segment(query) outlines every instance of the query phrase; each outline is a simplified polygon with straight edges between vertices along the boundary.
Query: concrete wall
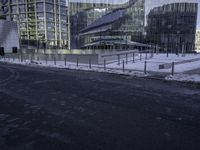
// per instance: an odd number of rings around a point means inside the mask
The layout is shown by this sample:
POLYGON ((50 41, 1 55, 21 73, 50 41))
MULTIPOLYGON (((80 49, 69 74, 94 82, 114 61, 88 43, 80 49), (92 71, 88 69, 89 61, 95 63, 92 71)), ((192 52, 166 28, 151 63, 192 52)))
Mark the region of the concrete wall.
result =
POLYGON ((76 63, 78 59, 79 64, 80 63, 85 64, 89 64, 89 61, 91 61, 91 64, 95 64, 95 65, 99 64, 99 59, 98 54, 84 54, 86 55, 78 54, 29 54, 25 53, 27 54, 7 54, 3 57, 9 58, 13 58, 18 59, 22 57, 24 61, 25 60, 32 60, 49 61, 54 61, 54 60, 58 61, 62 61, 64 64, 65 59, 65 57, 67 62, 71 62, 76 63))
POLYGON ((12 51, 12 47, 17 47, 19 50, 19 39, 17 23, 11 21, 1 20, 0 21, 0 47, 4 47, 5 53, 11 53, 12 51))

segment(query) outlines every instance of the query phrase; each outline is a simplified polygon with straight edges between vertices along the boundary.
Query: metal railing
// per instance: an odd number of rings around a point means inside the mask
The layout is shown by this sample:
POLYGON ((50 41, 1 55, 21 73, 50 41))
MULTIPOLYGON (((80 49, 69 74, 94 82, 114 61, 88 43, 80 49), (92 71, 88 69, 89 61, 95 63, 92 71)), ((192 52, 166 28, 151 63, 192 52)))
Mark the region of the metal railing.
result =
MULTIPOLYGON (((148 68, 149 63, 153 63, 150 60, 155 57, 153 56, 155 55, 159 55, 158 53, 154 53, 154 51, 148 50, 149 51, 137 52, 139 51, 123 52, 110 55, 105 55, 101 56, 104 62, 100 64, 93 61, 95 60, 91 57, 89 57, 85 58, 84 63, 80 62, 81 58, 77 56, 75 57, 73 62, 69 60, 68 59, 67 55, 46 54, 40 55, 40 57, 37 56, 39 55, 33 54, 5 54, 4 56, 0 56, 0 60, 4 61, 13 62, 23 63, 28 62, 34 64, 51 65, 56 66, 60 66, 64 68, 68 68, 73 66, 74 69, 81 69, 95 70, 102 69, 105 71, 120 71, 124 73, 127 72, 133 71, 138 71, 144 74, 150 73, 155 71, 148 68), (139 70, 132 68, 131 69, 127 68, 127 65, 131 65, 137 62, 144 63, 144 67, 143 70, 139 70), (117 60, 111 60, 110 62, 109 58, 112 56, 117 56, 117 60), (115 65, 119 67, 111 67, 110 65, 114 63, 118 65, 115 65)), ((179 64, 179 63, 172 61, 172 62, 167 64, 171 64, 170 65, 168 74, 174 75, 176 70, 175 66, 179 64)), ((170 57, 170 54, 166 54, 166 57, 170 57)), ((198 58, 193 60, 197 61, 195 60, 200 60, 200 58, 198 58)), ((192 55, 198 55, 196 54, 189 54, 192 55)), ((163 62, 163 64, 166 64, 166 62, 163 62)), ((185 54, 183 57, 188 54, 185 54)), ((181 56, 176 56, 179 57, 181 56)), ((185 61, 188 62, 190 61, 185 61)))

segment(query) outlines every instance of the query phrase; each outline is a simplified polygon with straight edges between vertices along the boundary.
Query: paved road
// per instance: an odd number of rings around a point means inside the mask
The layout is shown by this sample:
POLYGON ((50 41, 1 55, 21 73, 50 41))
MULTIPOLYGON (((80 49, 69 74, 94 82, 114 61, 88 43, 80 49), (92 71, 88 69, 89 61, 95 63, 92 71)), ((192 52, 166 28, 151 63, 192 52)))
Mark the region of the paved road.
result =
POLYGON ((65 70, 47 69, 4 64, 0 63, 0 150, 196 150, 200 149, 200 91, 198 85, 192 86, 186 84, 122 76, 108 74, 65 70))
POLYGON ((185 74, 194 75, 200 75, 200 68, 199 68, 197 69, 196 69, 184 72, 185 74))

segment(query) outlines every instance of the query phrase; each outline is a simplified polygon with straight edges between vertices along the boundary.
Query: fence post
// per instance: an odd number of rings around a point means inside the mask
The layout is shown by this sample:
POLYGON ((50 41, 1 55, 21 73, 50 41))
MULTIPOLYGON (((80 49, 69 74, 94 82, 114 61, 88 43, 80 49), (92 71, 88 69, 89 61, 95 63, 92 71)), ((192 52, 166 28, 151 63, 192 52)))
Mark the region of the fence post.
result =
POLYGON ((54 54, 54 65, 56 65, 56 58, 54 54))
POLYGON ((156 53, 158 56, 158 50, 159 50, 157 46, 156 48, 156 53))
POLYGON ((30 60, 32 63, 33 59, 33 54, 30 54, 30 58, 31 56, 30 60))
POLYGON ((23 62, 23 54, 21 54, 21 62, 23 62))
POLYGON ((79 59, 77 58, 76 66, 78 67, 79 65, 79 59))
POLYGON ((104 70, 106 70, 106 59, 104 59, 104 70))
POLYGON ((147 52, 145 52, 145 60, 147 60, 147 52))
POLYGON ((124 73, 125 69, 125 61, 123 59, 123 66, 122 64, 123 70, 124 73))
POLYGON ((151 51, 151 58, 153 58, 154 52, 155 51, 151 51))
POLYGON ((66 55, 64 59, 65 63, 65 67, 66 65, 66 60, 67 62, 66 57, 66 55))
POLYGON ((144 72, 146 75, 147 71, 147 61, 145 61, 144 66, 144 72))
POLYGON ((91 59, 89 59, 89 67, 91 70, 91 59))
POLYGON ((45 54, 46 64, 48 63, 47 56, 47 54, 46 56, 45 54))
POLYGON ((120 65, 120 54, 116 55, 118 56, 118 65, 120 65))
POLYGON ((167 58, 169 56, 168 47, 167 49, 167 58))
POLYGON ((135 61, 135 53, 133 53, 133 64, 135 61))
POLYGON ((175 65, 173 61, 172 63, 172 70, 171 74, 173 77, 174 73, 174 67, 175 65))
POLYGON ((126 52, 126 64, 128 64, 128 54, 126 52))

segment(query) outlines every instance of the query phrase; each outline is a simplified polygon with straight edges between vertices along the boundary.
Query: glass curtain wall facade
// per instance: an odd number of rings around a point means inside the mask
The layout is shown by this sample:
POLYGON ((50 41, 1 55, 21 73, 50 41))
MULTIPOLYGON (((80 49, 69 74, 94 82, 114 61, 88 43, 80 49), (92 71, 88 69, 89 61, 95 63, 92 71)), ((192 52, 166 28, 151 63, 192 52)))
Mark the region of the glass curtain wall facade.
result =
POLYGON ((195 50, 195 37, 197 21, 198 4, 196 3, 170 3, 172 4, 167 4, 162 6, 153 8, 149 13, 147 17, 147 41, 152 44, 154 44, 160 46, 162 50, 176 52, 190 52, 194 50, 195 50))
POLYGON ((118 0, 85 0, 77 2, 76 0, 70 0, 69 2, 71 29, 71 48, 96 49, 122 49, 126 45, 132 41, 136 41, 141 42, 144 31, 144 21, 145 15, 144 0, 123 0, 119 2, 118 0))
POLYGON ((40 47, 42 46, 48 48, 58 47, 60 48, 64 47, 68 47, 68 34, 67 36, 68 31, 67 24, 68 24, 67 20, 67 11, 66 0, 8 0, 3 3, 4 11, 3 13, 5 17, 6 15, 7 20, 10 20, 18 22, 21 40, 22 44, 27 45, 31 45, 40 47))

